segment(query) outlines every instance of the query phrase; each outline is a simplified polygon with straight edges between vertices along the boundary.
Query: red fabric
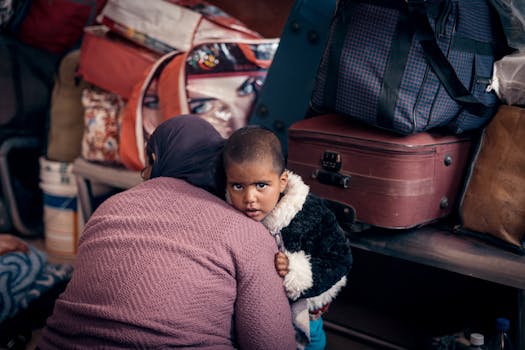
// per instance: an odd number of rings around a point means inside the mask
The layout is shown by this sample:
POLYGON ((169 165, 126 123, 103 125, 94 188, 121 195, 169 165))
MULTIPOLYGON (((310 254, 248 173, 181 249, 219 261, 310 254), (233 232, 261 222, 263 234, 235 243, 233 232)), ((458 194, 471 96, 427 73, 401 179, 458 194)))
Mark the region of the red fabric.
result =
POLYGON ((181 54, 173 58, 170 63, 166 65, 159 78, 158 83, 158 88, 159 106, 163 120, 166 120, 174 116, 189 112, 187 100, 186 88, 185 63, 186 65, 187 54, 181 54))
POLYGON ((16 35, 19 40, 29 45, 55 53, 62 53, 71 48, 77 43, 82 36, 84 27, 94 23, 97 14, 101 11, 107 0, 34 0, 16 35))
POLYGON ((187 57, 173 50, 171 56, 166 55, 161 58, 145 72, 139 82, 133 88, 128 102, 125 107, 121 125, 119 142, 120 148, 119 150, 122 163, 129 169, 134 170, 140 170, 144 168, 146 164, 140 158, 145 155, 145 143, 158 125, 169 118, 161 113, 166 112, 173 113, 169 116, 174 116, 183 113, 187 113, 187 110, 179 110, 182 106, 181 100, 185 100, 186 97, 184 89, 179 88, 185 84, 178 81, 180 77, 176 77, 177 72, 182 70, 180 66, 183 63, 177 57, 187 57), (160 109, 149 107, 143 103, 149 99, 153 98, 159 100, 162 98, 159 94, 161 85, 174 95, 170 95, 162 94, 166 99, 173 102, 160 109), (174 62, 175 62, 170 75, 176 79, 173 84, 161 84, 156 73, 163 71, 174 62), (137 135, 137 124, 143 131, 143 135, 137 135), (160 64, 167 61, 170 62, 164 66, 160 64))
POLYGON ((85 35, 82 42, 79 66, 79 72, 83 79, 88 82, 107 91, 117 94, 126 100, 130 98, 134 86, 138 83, 143 80, 145 73, 148 69, 160 56, 160 55, 135 44, 129 41, 107 32, 107 28, 103 26, 93 26, 85 29, 85 35))
POLYGON ((142 80, 134 86, 130 97, 124 109, 119 136, 119 153, 121 161, 125 166, 127 168, 133 170, 140 170, 145 167, 145 163, 142 162, 139 157, 139 152, 143 153, 145 149, 137 146, 136 126, 137 120, 137 113, 140 97, 141 99, 141 91, 144 80, 148 77, 149 71, 145 72, 142 80))

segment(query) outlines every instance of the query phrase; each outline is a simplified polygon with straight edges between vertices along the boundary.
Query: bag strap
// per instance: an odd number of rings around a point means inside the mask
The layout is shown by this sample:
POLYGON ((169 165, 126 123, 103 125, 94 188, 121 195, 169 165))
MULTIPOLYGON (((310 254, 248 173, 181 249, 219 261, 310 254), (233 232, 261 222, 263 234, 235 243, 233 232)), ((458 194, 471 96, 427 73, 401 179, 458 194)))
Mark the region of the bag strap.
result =
MULTIPOLYGON (((119 137, 119 152, 121 161, 128 169, 139 170, 143 168, 146 164, 144 147, 147 140, 144 134, 144 124, 143 108, 145 96, 153 82, 157 81, 162 71, 175 56, 181 54, 181 51, 174 50, 159 58, 144 74, 144 78, 134 86, 131 95, 125 108, 122 119, 119 137)), ((151 103, 156 103, 155 99, 152 99, 151 103)))
POLYGON ((468 91, 458 77, 454 69, 439 47, 435 39, 435 34, 429 22, 427 14, 427 0, 406 0, 408 7, 410 17, 414 23, 415 33, 427 60, 432 69, 451 98, 473 115, 485 118, 490 118, 494 113, 496 107, 488 107, 481 102, 468 91))
POLYGON ((250 44, 241 42, 237 44, 239 48, 246 58, 249 61, 253 63, 259 67, 264 69, 268 69, 273 61, 270 59, 258 59, 256 56, 255 52, 251 49, 250 44))
POLYGON ((296 121, 304 118, 308 113, 310 98, 327 39, 337 0, 296 0, 291 10, 281 35, 279 45, 267 74, 264 84, 249 118, 249 124, 256 124, 267 128, 275 132, 282 144, 284 153, 287 154, 287 128, 296 121))

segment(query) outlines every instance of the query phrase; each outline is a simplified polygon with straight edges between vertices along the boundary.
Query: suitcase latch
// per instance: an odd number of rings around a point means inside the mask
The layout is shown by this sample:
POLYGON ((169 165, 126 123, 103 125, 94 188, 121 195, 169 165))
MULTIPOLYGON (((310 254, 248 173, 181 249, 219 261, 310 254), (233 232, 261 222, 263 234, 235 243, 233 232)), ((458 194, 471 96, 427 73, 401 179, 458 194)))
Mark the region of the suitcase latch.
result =
POLYGON ((339 153, 331 151, 325 151, 321 160, 321 164, 322 168, 315 171, 312 177, 317 179, 320 182, 326 184, 344 188, 348 188, 351 176, 345 175, 338 172, 341 168, 342 164, 341 157, 339 153))
POLYGON ((325 151, 321 160, 321 165, 323 169, 329 171, 338 172, 341 168, 341 157, 339 153, 331 151, 325 151))

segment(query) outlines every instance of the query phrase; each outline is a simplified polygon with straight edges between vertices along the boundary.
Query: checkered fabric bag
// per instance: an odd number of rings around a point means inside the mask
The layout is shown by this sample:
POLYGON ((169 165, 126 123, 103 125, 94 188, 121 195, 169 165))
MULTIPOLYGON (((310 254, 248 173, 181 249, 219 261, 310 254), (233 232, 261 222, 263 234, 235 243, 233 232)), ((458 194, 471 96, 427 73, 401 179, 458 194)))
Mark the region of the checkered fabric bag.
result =
POLYGON ((483 127, 496 112, 499 102, 496 95, 489 90, 493 64, 496 55, 501 56, 505 50, 505 39, 498 16, 485 0, 341 0, 332 23, 331 32, 319 70, 312 98, 312 108, 324 113, 336 112, 378 127, 402 134, 411 134, 445 126, 455 133, 483 127))

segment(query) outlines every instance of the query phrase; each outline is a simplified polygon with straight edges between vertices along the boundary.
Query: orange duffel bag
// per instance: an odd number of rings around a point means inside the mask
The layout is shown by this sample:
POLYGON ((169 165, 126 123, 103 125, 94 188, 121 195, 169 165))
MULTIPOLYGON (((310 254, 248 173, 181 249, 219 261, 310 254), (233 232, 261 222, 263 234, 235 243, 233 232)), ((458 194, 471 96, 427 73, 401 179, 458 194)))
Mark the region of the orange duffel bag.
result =
POLYGON ((227 137, 235 130, 246 125, 257 93, 261 87, 278 45, 278 39, 232 39, 228 40, 202 43, 195 45, 187 52, 182 53, 174 51, 163 56, 150 68, 142 81, 135 86, 124 112, 120 134, 120 159, 128 169, 139 170, 145 166, 145 146, 149 137, 158 125, 167 119, 183 114, 196 114, 209 121, 223 137, 227 137))
POLYGON ((111 33, 107 27, 100 25, 85 28, 84 37, 80 51, 79 72, 80 76, 86 81, 104 90, 117 94, 126 100, 130 98, 134 86, 141 81, 145 71, 153 65, 161 56, 161 55, 138 45, 113 33, 111 33))

